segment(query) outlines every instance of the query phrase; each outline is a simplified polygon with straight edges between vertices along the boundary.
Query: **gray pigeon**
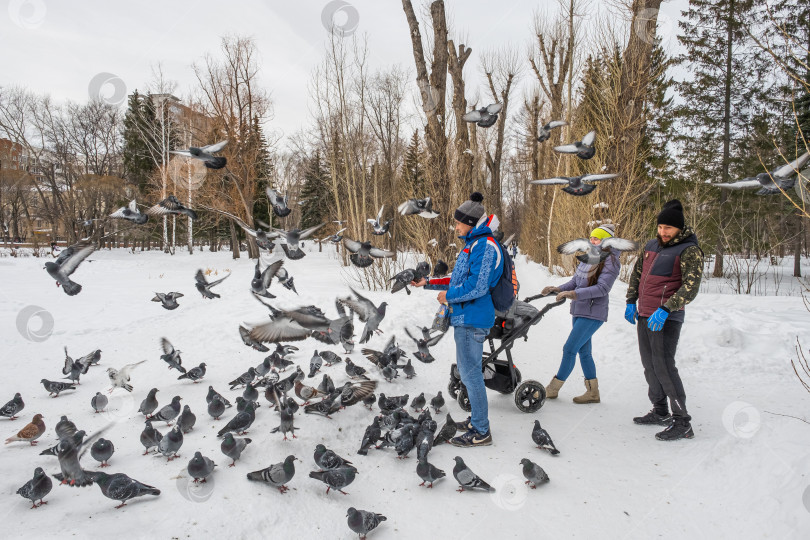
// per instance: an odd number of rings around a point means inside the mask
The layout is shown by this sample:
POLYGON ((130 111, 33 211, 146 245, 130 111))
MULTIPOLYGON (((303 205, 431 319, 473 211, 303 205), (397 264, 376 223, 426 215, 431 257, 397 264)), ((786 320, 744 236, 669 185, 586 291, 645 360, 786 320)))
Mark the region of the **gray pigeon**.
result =
POLYGON ((387 382, 391 382, 399 376, 396 367, 396 365, 392 363, 385 366, 381 371, 384 378, 387 382))
POLYGON ((156 388, 152 388, 147 395, 147 397, 142 401, 138 410, 139 412, 148 417, 150 415, 157 409, 158 403, 155 395, 159 390, 156 388))
POLYGON ((633 251, 638 250, 638 244, 630 240, 612 237, 604 239, 599 245, 592 245, 590 240, 585 238, 581 238, 569 241, 562 244, 557 247, 557 251, 562 254, 573 254, 579 252, 583 252, 575 257, 581 262, 592 265, 597 265, 608 257, 612 252, 633 251))
POLYGON ((189 379, 195 384, 205 376, 206 370, 206 363, 202 362, 197 366, 190 369, 186 372, 182 374, 178 377, 178 380, 185 379, 189 379))
MULTIPOLYGON (((72 439, 72 443, 77 446, 81 446, 87 433, 83 430, 79 430, 69 437, 72 439)), ((61 440, 56 445, 41 452, 40 451, 40 455, 50 455, 56 457, 58 456, 60 447, 61 440)))
POLYGON ((498 114, 501 110, 503 106, 501 103, 494 103, 476 110, 471 111, 463 115, 462 118, 465 122, 474 123, 483 128, 489 128, 497 122, 498 118, 498 114))
POLYGON ((590 183, 605 180, 609 180, 620 176, 614 173, 606 173, 604 174, 589 174, 573 177, 565 177, 563 176, 539 180, 534 180, 529 183, 539 185, 564 185, 563 191, 571 195, 578 196, 584 196, 594 191, 597 185, 590 183))
POLYGON ((432 398, 430 402, 431 406, 437 414, 440 412, 441 408, 446 404, 441 391, 439 391, 436 397, 432 398))
POLYGON ((386 516, 377 513, 360 510, 350 507, 347 511, 347 522, 349 527, 353 532, 358 533, 361 540, 365 539, 368 533, 378 527, 381 522, 387 520, 386 516))
POLYGON ((262 352, 266 352, 270 350, 260 342, 254 339, 250 335, 250 331, 246 328, 240 324, 239 329, 239 333, 242 340, 244 344, 256 350, 262 352))
POLYGON ((47 380, 48 379, 41 379, 41 382, 45 388, 49 393, 49 395, 55 398, 63 391, 68 390, 76 390, 75 386, 73 384, 47 380))
POLYGON ((126 505, 126 501, 145 495, 152 495, 156 496, 160 495, 160 490, 151 486, 142 483, 127 476, 126 474, 120 473, 109 475, 103 472, 94 473, 95 481, 99 486, 103 495, 110 499, 121 502, 122 503, 114 508, 119 509, 126 505))
POLYGON ((446 422, 436 435, 433 442, 434 446, 436 446, 449 441, 450 439, 454 437, 457 431, 456 422, 452 419, 449 413, 446 416, 446 422))
POLYGON ((296 458, 290 454, 282 463, 278 463, 261 470, 252 472, 247 474, 248 480, 255 481, 259 481, 267 483, 278 489, 283 495, 288 489, 285 484, 289 483, 295 474, 294 462, 296 458))
MULTIPOLYGON (((279 235, 276 233, 268 232, 258 228, 252 228, 237 216, 226 211, 207 206, 201 205, 202 208, 222 215, 228 218, 241 227, 249 236, 253 237, 258 247, 270 251, 274 250, 275 246, 272 240, 279 235)), ((270 227, 258 220, 254 220, 259 224, 266 228, 270 227)))
POLYGON ((751 188, 759 188, 756 195, 774 195, 782 192, 795 186, 799 171, 803 169, 810 161, 810 152, 807 152, 788 164, 779 167, 769 172, 760 173, 753 177, 748 177, 738 181, 730 183, 715 183, 711 185, 716 187, 735 190, 751 188))
POLYGON ((159 431, 152 426, 151 420, 145 420, 145 427, 140 436, 140 443, 144 446, 145 450, 142 455, 147 455, 150 448, 154 447, 157 448, 163 436, 159 431))
POLYGON ((171 343, 163 336, 160 341, 161 348, 164 354, 162 354, 160 358, 168 364, 168 369, 176 369, 182 373, 186 373, 186 369, 182 367, 181 351, 175 349, 171 343))
POLYGON ((407 379, 410 379, 416 376, 416 373, 414 368, 410 359, 409 358, 407 362, 406 363, 402 368, 402 369, 405 374, 407 379))
POLYGON ((160 302, 162 305, 162 307, 168 310, 173 310, 180 306, 179 305, 176 300, 179 298, 184 296, 183 294, 178 292, 160 293, 156 292, 152 300, 154 302, 160 302))
POLYGON ((294 427, 294 415, 290 408, 285 407, 280 409, 280 425, 272 430, 271 433, 283 432, 283 441, 288 441, 287 433, 291 433, 293 438, 297 438, 294 433, 297 428, 294 427))
MULTIPOLYGON (((426 338, 424 330, 423 331, 423 335, 421 339, 414 337, 406 327, 406 333, 416 344, 418 349, 419 350, 413 353, 417 359, 424 363, 432 363, 435 359, 430 352, 429 347, 435 346, 442 338, 446 334, 440 333, 435 336, 426 338)), ((428 328, 428 336, 430 332, 428 328)))
POLYGON ((21 397, 21 393, 15 393, 14 397, 5 404, 0 410, 0 416, 9 418, 9 420, 14 420, 17 418, 17 414, 24 409, 25 405, 21 397))
POLYGON ((98 349, 76 360, 76 361, 84 366, 92 366, 96 365, 100 362, 102 350, 98 349))
POLYGON ((375 258, 386 258, 395 256, 394 252, 373 247, 370 242, 360 242, 344 237, 343 243, 347 250, 353 253, 349 256, 351 263, 358 267, 364 268, 372 265, 375 258))
POLYGON ((446 473, 428 462, 426 459, 418 461, 416 470, 417 474, 423 481, 419 486, 425 486, 425 482, 430 484, 426 488, 432 488, 434 482, 442 478, 446 477, 446 473))
POLYGON ((230 431, 240 434, 245 434, 255 420, 255 412, 253 403, 248 401, 245 410, 239 412, 229 421, 227 425, 218 432, 218 437, 222 437, 226 433, 230 431))
MULTIPOLYGON (((179 201, 175 195, 169 195, 168 197, 146 210, 147 214, 152 216, 183 215, 187 215, 191 220, 195 220, 198 217, 195 211, 185 206, 179 201)), ((220 160, 225 158, 216 158, 220 160)))
POLYGON ((310 370, 308 378, 314 378, 315 373, 319 371, 323 364, 323 358, 319 354, 317 350, 315 350, 313 355, 310 361, 310 370))
POLYGON ((280 234, 283 239, 282 248, 288 258, 292 260, 298 260, 302 258, 306 255, 299 247, 301 245, 301 241, 309 237, 326 224, 325 222, 309 228, 302 231, 298 228, 294 228, 290 230, 274 229, 274 231, 280 234))
POLYGON ((357 470, 353 467, 344 467, 340 468, 320 471, 313 471, 309 473, 310 477, 320 481, 327 485, 327 490, 327 495, 331 489, 335 489, 346 496, 348 494, 341 489, 351 484, 354 481, 357 470))
POLYGON ((197 451, 187 465, 187 473, 194 479, 194 483, 203 482, 204 484, 207 480, 207 477, 212 474, 216 465, 211 459, 202 455, 201 452, 197 451))
POLYGON ((355 365, 348 356, 346 359, 345 372, 351 379, 358 378, 369 380, 367 376, 365 375, 366 371, 363 367, 355 365))
POLYGON ((187 150, 182 150, 170 151, 170 153, 201 161, 206 168, 216 170, 224 168, 227 164, 227 158, 212 155, 219 152, 227 145, 229 140, 224 140, 213 144, 200 147, 191 147, 187 150))
POLYGON ((86 451, 106 431, 106 427, 79 444, 77 438, 70 437, 60 440, 57 451, 57 456, 61 472, 53 475, 58 480, 63 484, 69 484, 70 486, 83 487, 91 485, 94 481, 94 477, 93 473, 86 471, 81 467, 80 460, 86 451))
POLYGON ((167 425, 171 425, 172 421, 180 414, 181 410, 180 402, 183 398, 177 395, 172 398, 171 403, 164 406, 156 413, 148 418, 153 421, 161 421, 166 422, 167 425))
POLYGON ((90 364, 83 365, 81 362, 75 361, 68 355, 67 347, 64 347, 65 359, 64 367, 62 369, 62 374, 67 376, 64 378, 70 380, 78 386, 81 375, 86 374, 89 369, 90 364))
POLYGON ((184 434, 192 430, 196 422, 196 416, 190 409, 189 405, 185 405, 181 413, 178 418, 177 423, 180 427, 184 434))
POLYGON ((590 131, 583 137, 581 141, 577 141, 571 144, 554 147, 554 151, 561 153, 574 154, 581 159, 588 160, 592 158, 595 154, 595 149, 594 144, 596 135, 596 131, 590 131))
POLYGON ((413 449, 415 445, 413 430, 414 430, 414 425, 410 424, 401 428, 400 435, 396 441, 394 446, 397 453, 397 459, 407 459, 409 454, 413 449))
POLYGON ((551 121, 538 129, 538 133, 537 142, 544 142, 551 137, 551 130, 560 127, 568 125, 568 123, 564 121, 551 121))
POLYGON ((217 285, 232 275, 230 273, 224 277, 209 283, 202 270, 199 268, 195 276, 195 288, 202 294, 203 298, 212 299, 221 297, 221 295, 211 292, 211 288, 217 285))
POLYGON ((540 466, 525 457, 520 462, 523 474, 526 479, 526 484, 530 485, 531 489, 536 489, 537 485, 540 484, 548 483, 550 480, 547 474, 540 466))
POLYGON ((336 469, 346 467, 354 468, 353 463, 338 455, 333 451, 327 448, 322 444, 317 444, 313 456, 316 464, 323 470, 336 469))
POLYGON ((286 289, 290 290, 296 294, 298 294, 295 288, 294 283, 294 279, 285 268, 281 267, 278 271, 276 275, 278 280, 286 289))
POLYGON ((34 476, 15 492, 32 502, 32 509, 48 503, 42 499, 50 493, 53 485, 51 480, 45 473, 41 467, 37 467, 34 472, 34 476), (35 502, 39 500, 39 505, 35 502))
POLYGON ((55 431, 57 435, 57 437, 60 441, 72 437, 77 431, 75 423, 69 420, 67 416, 63 415, 57 423, 55 427, 55 431))
POLYGON ((539 420, 535 420, 534 426, 531 435, 533 441, 539 449, 549 450, 552 455, 558 455, 560 452, 556 448, 550 436, 546 430, 541 427, 539 420))
POLYGON ((270 287, 272 280, 276 275, 278 271, 284 263, 283 258, 268 264, 264 270, 261 269, 261 258, 257 258, 256 265, 254 272, 254 276, 251 282, 251 291, 253 294, 267 298, 275 298, 275 296, 268 292, 268 288, 270 287))
POLYGON ((327 366, 331 366, 337 363, 342 362, 342 359, 335 353, 331 351, 320 351, 319 356, 323 359, 327 366))
POLYGON ((290 214, 292 210, 288 206, 288 195, 282 195, 277 191, 269 187, 266 190, 267 197, 275 215, 282 218, 290 214))
POLYGON ((223 402, 226 407, 231 407, 232 405, 226 398, 214 390, 212 386, 209 386, 208 392, 206 396, 206 402, 209 403, 212 401, 215 396, 219 396, 220 400, 223 402))
POLYGON ((178 451, 183 446, 184 438, 182 431, 179 426, 175 425, 166 435, 161 438, 158 444, 158 451, 166 457, 167 457, 167 461, 171 461, 179 456, 178 451))
POLYGON ((426 399, 423 391, 411 401, 410 407, 414 409, 414 411, 422 411, 426 404, 426 399))
POLYGON ((322 381, 317 387, 317 391, 322 394, 328 395, 334 392, 335 388, 334 384, 332 380, 328 374, 324 374, 322 381))
POLYGON ((44 267, 50 276, 56 280, 56 285, 61 286, 64 292, 69 296, 73 296, 79 293, 82 289, 81 285, 72 281, 70 277, 78 267, 95 249, 95 244, 88 239, 84 239, 62 250, 56 260, 45 262, 44 267))
POLYGON ((92 445, 90 449, 91 457, 100 463, 102 468, 110 465, 107 462, 113 454, 115 450, 112 442, 102 437, 96 440, 92 445))
POLYGON ((216 420, 218 420, 225 410, 225 405, 220 395, 216 394, 211 400, 208 404, 208 414, 216 420))
POLYGON ((91 407, 94 409, 95 413, 103 412, 108 403, 108 398, 98 391, 91 399, 91 407))
POLYGON ((386 205, 381 206, 375 219, 370 218, 366 220, 372 226, 372 234, 378 236, 384 235, 388 232, 390 237, 389 229, 392 221, 393 220, 383 221, 382 218, 385 206, 386 205))
POLYGON ((367 455, 369 448, 375 445, 381 438, 380 417, 375 416, 371 425, 366 428, 363 438, 361 442, 361 446, 357 453, 361 455, 367 455))
POLYGON ((368 410, 373 410, 373 406, 376 402, 377 401, 377 397, 375 394, 371 393, 363 399, 363 405, 370 409, 368 410))
POLYGON ((232 463, 228 467, 234 467, 236 462, 240 457, 246 446, 253 441, 249 438, 235 438, 231 432, 226 433, 220 446, 222 453, 232 460, 232 463))
POLYGON ((256 376, 256 372, 255 368, 251 367, 244 373, 229 383, 230 387, 230 390, 234 390, 240 386, 244 386, 250 383, 254 380, 256 376))
POLYGON ((360 321, 366 323, 359 343, 365 343, 369 341, 374 332, 382 332, 377 328, 385 316, 386 312, 387 303, 383 302, 378 306, 352 289, 351 290, 355 298, 348 298, 338 299, 341 303, 358 315, 360 321))
POLYGON ((136 199, 132 199, 127 206, 121 207, 116 211, 110 214, 108 218, 117 219, 122 219, 133 222, 137 225, 145 224, 148 220, 148 215, 141 213, 137 206, 136 199))
POLYGON ((459 485, 458 492, 462 492, 466 489, 481 489, 489 492, 493 492, 496 490, 479 477, 468 467, 466 465, 461 457, 457 456, 454 458, 456 463, 453 470, 453 474, 459 485))
POLYGON ((256 388, 255 384, 248 383, 245 387, 243 393, 242 397, 246 400, 251 401, 258 403, 259 394, 256 388))

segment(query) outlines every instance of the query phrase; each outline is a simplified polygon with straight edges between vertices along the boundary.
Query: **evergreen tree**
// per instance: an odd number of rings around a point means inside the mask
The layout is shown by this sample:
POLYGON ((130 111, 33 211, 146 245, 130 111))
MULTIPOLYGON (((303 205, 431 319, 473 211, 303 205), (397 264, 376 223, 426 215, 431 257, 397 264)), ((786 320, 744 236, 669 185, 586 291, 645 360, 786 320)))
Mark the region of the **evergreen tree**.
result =
POLYGON ((257 116, 253 117, 251 135, 253 140, 251 144, 255 145, 255 163, 254 161, 256 184, 256 192, 258 195, 255 200, 253 207, 253 214, 254 218, 265 220, 266 217, 272 220, 272 216, 268 215, 272 212, 269 205, 269 202, 264 195, 267 189, 271 184, 274 168, 270 153, 269 146, 257 116))
POLYGON ((158 119, 152 100, 135 90, 128 98, 128 105, 123 124, 123 161, 125 178, 130 182, 137 185, 142 192, 149 177, 157 167, 153 154, 154 149, 160 146, 154 136, 160 131, 157 127, 158 119))
POLYGON ((304 178, 304 184, 301 193, 301 200, 305 202, 302 207, 301 229, 305 229, 322 223, 329 218, 329 205, 331 193, 328 182, 328 174, 321 161, 320 154, 317 150, 314 155, 308 160, 306 172, 304 178))
POLYGON ((415 194, 415 196, 424 197, 425 177, 424 164, 426 159, 424 152, 420 150, 420 145, 418 131, 417 129, 413 134, 405 153, 402 174, 403 179, 410 192, 415 194))

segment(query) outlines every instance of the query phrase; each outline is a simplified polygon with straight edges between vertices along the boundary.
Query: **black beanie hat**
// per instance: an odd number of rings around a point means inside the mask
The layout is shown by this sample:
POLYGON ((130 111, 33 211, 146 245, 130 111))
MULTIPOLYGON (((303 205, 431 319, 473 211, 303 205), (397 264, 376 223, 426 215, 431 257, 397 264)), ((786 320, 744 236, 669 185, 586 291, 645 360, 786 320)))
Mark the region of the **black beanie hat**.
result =
POLYGON ((667 225, 683 230, 685 225, 682 203, 678 200, 674 199, 665 203, 661 211, 658 215, 657 220, 658 225, 667 225))
POLYGON ((455 210, 454 219, 467 225, 474 227, 485 213, 485 208, 481 203, 484 197, 480 192, 475 192, 470 195, 470 200, 464 202, 455 210))

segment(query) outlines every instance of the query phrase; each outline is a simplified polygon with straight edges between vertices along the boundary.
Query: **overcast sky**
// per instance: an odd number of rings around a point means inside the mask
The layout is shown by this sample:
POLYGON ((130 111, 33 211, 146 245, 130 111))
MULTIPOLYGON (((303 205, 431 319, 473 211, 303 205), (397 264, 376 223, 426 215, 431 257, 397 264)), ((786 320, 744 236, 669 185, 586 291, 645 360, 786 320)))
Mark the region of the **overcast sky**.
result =
MULTIPOLYGON (((0 34, 3 46, 0 58, 0 86, 19 84, 39 93, 48 93, 56 100, 86 101, 93 85, 108 97, 146 87, 156 63, 161 63, 166 77, 177 82, 177 95, 181 98, 197 85, 191 65, 206 53, 218 54, 221 35, 236 34, 254 37, 260 54, 261 83, 271 92, 275 114, 268 127, 288 136, 310 122, 308 90, 312 70, 323 58, 329 32, 322 20, 331 20, 358 36, 367 35, 372 70, 397 64, 415 73, 408 26, 399 0, 304 0, 297 2, 246 0, 230 3, 219 1, 165 1, 115 2, 96 0, 2 0, 4 8, 0 13, 0 34)), ((557 2, 532 0, 446 0, 452 35, 461 37, 474 51, 466 66, 468 99, 479 93, 481 81, 478 53, 511 44, 523 54, 533 37, 531 20, 538 8, 553 12, 557 2)), ((677 21, 688 0, 671 0, 663 4, 659 19, 659 31, 670 51, 676 50, 677 21)), ((597 5, 603 16, 617 17, 617 11, 602 0, 591 0, 586 30, 598 23, 597 5)), ((533 84, 531 70, 524 72, 523 84, 533 84)), ((413 0, 417 13, 424 12, 421 0, 413 0)))

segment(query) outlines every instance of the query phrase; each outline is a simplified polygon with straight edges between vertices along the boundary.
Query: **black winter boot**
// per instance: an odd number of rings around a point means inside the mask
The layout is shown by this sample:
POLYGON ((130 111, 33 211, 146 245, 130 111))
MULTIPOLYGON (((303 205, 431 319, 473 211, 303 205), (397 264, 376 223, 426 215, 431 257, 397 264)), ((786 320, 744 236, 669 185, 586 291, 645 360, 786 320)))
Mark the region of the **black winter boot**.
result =
POLYGON ((672 416, 668 413, 664 415, 658 413, 651 409, 646 415, 639 417, 633 417, 633 423, 641 425, 658 425, 669 426, 672 420, 672 416))
POLYGON ((691 439, 694 437, 694 433, 692 429, 691 424, 687 421, 679 419, 675 419, 666 429, 656 434, 656 439, 663 441, 671 441, 678 440, 683 438, 687 439, 691 439))

